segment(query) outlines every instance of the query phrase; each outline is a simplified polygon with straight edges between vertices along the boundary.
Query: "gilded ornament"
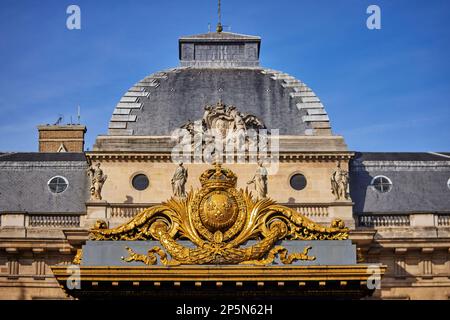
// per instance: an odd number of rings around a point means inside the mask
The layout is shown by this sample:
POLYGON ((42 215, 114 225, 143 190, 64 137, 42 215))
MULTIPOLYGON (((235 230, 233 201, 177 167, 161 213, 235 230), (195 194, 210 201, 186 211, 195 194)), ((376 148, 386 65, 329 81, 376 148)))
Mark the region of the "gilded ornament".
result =
POLYGON ((282 263, 289 264, 297 260, 312 260, 316 258, 307 254, 311 247, 306 247, 302 253, 288 253, 287 249, 276 244, 282 239, 317 240, 342 240, 348 238, 348 230, 341 219, 334 220, 329 228, 317 224, 292 209, 277 204, 269 198, 255 199, 248 190, 236 190, 237 176, 230 170, 222 167, 220 163, 216 163, 214 167, 205 171, 200 177, 202 188, 188 192, 185 198, 173 197, 165 203, 144 210, 127 223, 114 229, 104 229, 105 224, 97 224, 91 232, 91 240, 158 240, 162 247, 153 247, 145 254, 138 254, 128 247, 129 257, 122 259, 128 261, 140 261, 148 265, 156 264, 158 256, 163 265, 223 264, 250 264, 259 265, 272 264, 277 255, 282 263), (197 247, 189 248, 180 244, 179 239, 188 239, 197 247), (241 247, 249 240, 256 240, 256 244, 246 247, 241 247))
POLYGON ((76 255, 75 256, 72 262, 72 263, 76 265, 80 265, 82 260, 82 249, 77 249, 76 255))

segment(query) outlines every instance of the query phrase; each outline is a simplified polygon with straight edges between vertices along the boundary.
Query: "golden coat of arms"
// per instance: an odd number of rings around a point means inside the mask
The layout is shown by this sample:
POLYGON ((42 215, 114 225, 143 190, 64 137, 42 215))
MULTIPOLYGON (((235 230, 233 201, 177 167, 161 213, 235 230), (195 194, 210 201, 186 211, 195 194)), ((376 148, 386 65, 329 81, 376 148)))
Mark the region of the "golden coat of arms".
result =
POLYGON ((214 167, 205 171, 200 177, 202 188, 188 193, 186 198, 172 198, 165 203, 144 210, 127 223, 115 229, 106 229, 104 224, 100 223, 91 231, 91 240, 157 240, 162 245, 150 248, 146 254, 139 254, 128 248, 130 256, 122 259, 126 261, 141 261, 148 265, 157 264, 157 255, 164 265, 223 264, 245 264, 262 265, 271 264, 278 254, 281 263, 289 264, 296 260, 312 260, 316 258, 308 255, 309 247, 305 247, 303 252, 288 253, 287 249, 277 244, 283 239, 300 240, 342 240, 348 238, 348 230, 341 219, 333 220, 331 227, 324 227, 313 222, 294 210, 277 204, 269 198, 255 200, 248 190, 236 189, 237 177, 232 171, 217 163, 214 167), (194 248, 183 246, 179 240, 190 240, 196 247, 194 248))

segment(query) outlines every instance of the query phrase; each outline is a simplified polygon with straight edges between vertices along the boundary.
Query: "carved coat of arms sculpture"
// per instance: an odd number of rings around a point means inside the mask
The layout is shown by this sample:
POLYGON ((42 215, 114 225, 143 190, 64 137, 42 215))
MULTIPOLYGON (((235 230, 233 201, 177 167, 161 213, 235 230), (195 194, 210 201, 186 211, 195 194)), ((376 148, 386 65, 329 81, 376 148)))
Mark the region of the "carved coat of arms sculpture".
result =
POLYGON ((266 128, 265 124, 259 119, 255 115, 242 113, 233 105, 226 105, 221 101, 213 105, 205 105, 204 112, 203 118, 195 121, 189 120, 180 127, 185 130, 185 135, 180 134, 181 141, 193 144, 195 147, 197 143, 207 144, 218 141, 224 144, 237 144, 238 150, 245 148, 251 143, 256 145, 260 131, 266 128), (194 138, 196 135, 201 136, 201 139, 194 138))
POLYGON ((289 264, 296 260, 315 260, 314 256, 308 256, 309 247, 305 247, 303 252, 288 253, 287 249, 277 244, 282 239, 302 240, 342 240, 348 238, 348 230, 340 219, 333 220, 331 227, 324 227, 313 222, 292 209, 277 204, 269 198, 255 200, 247 190, 236 189, 237 177, 233 172, 217 163, 214 167, 205 171, 200 177, 202 188, 198 190, 191 190, 185 198, 172 198, 167 202, 144 210, 127 223, 115 229, 105 229, 101 223, 91 231, 91 240, 158 240, 161 245, 149 249, 147 254, 138 254, 128 247, 129 257, 122 258, 126 261, 141 261, 148 265, 157 264, 157 255, 164 265, 197 264, 243 264, 264 265, 272 263, 278 254, 282 263, 289 264), (197 247, 193 248, 184 246, 178 241, 188 239, 197 247), (245 246, 248 240, 255 240, 252 246, 245 246))

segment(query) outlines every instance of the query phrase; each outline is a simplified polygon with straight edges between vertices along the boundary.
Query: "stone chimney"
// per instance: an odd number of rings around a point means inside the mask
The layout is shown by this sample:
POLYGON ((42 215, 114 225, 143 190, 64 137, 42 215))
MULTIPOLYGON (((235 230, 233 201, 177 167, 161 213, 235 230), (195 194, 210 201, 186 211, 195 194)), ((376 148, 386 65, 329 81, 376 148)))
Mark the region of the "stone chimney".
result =
POLYGON ((42 125, 38 126, 39 136, 39 152, 84 152, 84 138, 86 131, 86 126, 82 125, 70 125, 42 125))

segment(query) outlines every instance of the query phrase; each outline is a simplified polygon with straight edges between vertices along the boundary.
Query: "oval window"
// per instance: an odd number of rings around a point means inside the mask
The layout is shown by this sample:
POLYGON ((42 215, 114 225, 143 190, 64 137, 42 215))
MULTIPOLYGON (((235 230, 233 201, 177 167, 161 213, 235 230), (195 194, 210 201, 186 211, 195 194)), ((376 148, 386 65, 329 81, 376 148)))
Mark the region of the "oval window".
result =
POLYGON ((296 174, 294 174, 290 179, 290 186, 294 189, 298 191, 302 190, 306 187, 307 183, 306 177, 302 174, 298 173, 296 174))
POLYGON ((391 191, 392 187, 392 182, 388 177, 384 176, 377 176, 372 180, 371 184, 377 191, 381 193, 385 193, 391 191))
POLYGON ((144 174, 138 174, 134 176, 132 180, 132 184, 135 189, 141 191, 146 189, 149 185, 149 181, 148 177, 144 174))
POLYGON ((68 181, 65 177, 59 176, 55 176, 48 181, 48 186, 49 190, 53 193, 61 193, 63 192, 67 189, 68 185, 68 181))

